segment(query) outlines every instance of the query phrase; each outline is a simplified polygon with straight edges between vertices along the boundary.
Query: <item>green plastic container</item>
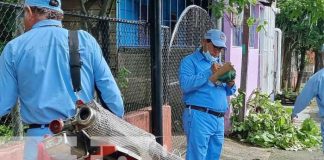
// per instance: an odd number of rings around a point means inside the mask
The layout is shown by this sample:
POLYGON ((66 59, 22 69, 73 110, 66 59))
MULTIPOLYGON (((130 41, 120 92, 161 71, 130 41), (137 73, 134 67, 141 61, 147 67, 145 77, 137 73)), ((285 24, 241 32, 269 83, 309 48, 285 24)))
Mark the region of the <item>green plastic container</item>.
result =
POLYGON ((231 81, 235 79, 236 75, 236 71, 234 70, 230 70, 232 71, 229 71, 224 74, 218 78, 218 80, 224 83, 230 82, 231 81))

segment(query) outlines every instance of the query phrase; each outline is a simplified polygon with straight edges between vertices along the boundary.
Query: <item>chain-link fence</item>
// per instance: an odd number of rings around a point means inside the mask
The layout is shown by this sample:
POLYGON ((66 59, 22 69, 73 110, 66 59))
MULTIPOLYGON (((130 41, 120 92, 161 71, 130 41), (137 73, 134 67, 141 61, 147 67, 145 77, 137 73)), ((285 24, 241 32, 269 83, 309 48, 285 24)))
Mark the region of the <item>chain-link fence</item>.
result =
MULTIPOLYGON (((13 1, 5 0, 4 2, 0 2, 0 16, 1 14, 0 23, 0 56, 6 44, 7 43, 14 38, 23 33, 24 29, 22 23, 23 22, 21 16, 22 18, 23 11, 21 7, 21 5, 11 4, 6 2, 19 2, 17 1, 13 1)), ((0 123, 2 124, 6 124, 4 125, 14 129, 12 131, 13 133, 4 131, 6 128, 2 129, 2 134, 3 132, 5 137, 9 134, 13 134, 13 135, 22 137, 23 133, 23 125, 22 125, 20 116, 14 116, 16 115, 20 115, 19 112, 19 105, 18 101, 17 104, 13 110, 8 116, 2 117, 0 123)))
POLYGON ((23 30, 22 19, 20 18, 23 13, 23 10, 22 10, 20 5, 16 5, 4 2, 1 2, 0 7, 0 12, 1 16, 0 21, 0 55, 6 43, 13 39, 15 37, 23 33, 23 30))
POLYGON ((87 31, 93 35, 97 40, 102 48, 103 54, 109 65, 113 73, 122 92, 124 100, 126 112, 140 109, 141 108, 150 106, 150 73, 150 57, 149 34, 148 24, 134 21, 120 20, 110 18, 89 16, 85 16, 75 13, 67 13, 65 15, 65 19, 63 22, 64 27, 68 29, 82 29, 87 31))
MULTIPOLYGON (((98 41, 102 49, 104 56, 108 63, 113 73, 122 92, 124 100, 126 112, 137 110, 151 105, 151 72, 149 32, 149 24, 145 22, 123 20, 105 17, 89 16, 82 15, 78 12, 70 12, 66 11, 64 16, 63 25, 65 28, 73 30, 82 29, 91 33, 98 41)), ((172 119, 173 149, 177 150, 185 146, 181 119, 183 107, 182 94, 179 87, 178 74, 178 69, 181 59, 193 51, 199 46, 202 36, 207 30, 213 26, 207 12, 201 8, 196 6, 191 6, 181 15, 172 35, 169 27, 162 27, 161 37, 162 49, 162 64, 164 103, 169 104, 172 110, 172 119)), ((2 50, 3 45, 24 31, 21 19, 22 9, 20 5, 6 3, 0 1, 0 15, 7 15, 0 18, 0 53, 2 50)), ((15 123, 13 128, 17 128, 17 120, 9 120, 15 123)))

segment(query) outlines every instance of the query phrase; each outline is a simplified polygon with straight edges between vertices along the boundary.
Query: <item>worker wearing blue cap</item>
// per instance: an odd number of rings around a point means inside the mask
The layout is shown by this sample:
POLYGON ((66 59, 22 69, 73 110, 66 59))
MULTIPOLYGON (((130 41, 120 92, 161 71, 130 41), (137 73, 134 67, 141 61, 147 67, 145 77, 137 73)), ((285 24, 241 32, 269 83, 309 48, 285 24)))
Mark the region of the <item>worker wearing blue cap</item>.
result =
POLYGON ((24 8, 24 17, 25 33, 9 42, 5 47, 0 58, 0 117, 9 113, 19 98, 21 116, 24 123, 29 126, 26 135, 38 138, 25 141, 25 159, 36 159, 37 151, 36 144, 42 139, 45 134, 51 134, 48 128, 48 124, 53 120, 58 119, 66 119, 74 115, 76 111, 75 103, 79 98, 84 102, 90 102, 94 97, 94 85, 96 85, 101 92, 103 100, 112 112, 121 118, 124 113, 123 103, 120 91, 104 58, 100 48, 94 37, 84 31, 78 31, 80 60, 82 61, 81 72, 81 82, 82 90, 76 94, 73 89, 70 72, 68 36, 68 30, 62 28, 62 24, 63 12, 61 8, 61 0, 26 0, 24 8))
POLYGON ((201 43, 202 47, 183 59, 180 65, 179 74, 180 86, 183 93, 183 100, 186 106, 183 115, 183 125, 187 140, 187 147, 186 160, 216 160, 220 158, 221 153, 224 140, 224 115, 228 107, 227 96, 233 95, 236 90, 236 86, 233 80, 226 83, 219 82, 218 78, 225 73, 233 69, 233 66, 229 63, 222 64, 218 57, 221 52, 226 49, 226 37, 224 33, 219 30, 213 29, 206 32, 201 43))
MULTIPOLYGON (((298 96, 294 104, 294 107, 291 115, 292 119, 293 120, 298 117, 298 114, 305 109, 313 98, 316 98, 317 103, 319 110, 319 114, 318 114, 321 120, 321 131, 323 141, 324 139, 324 68, 322 68, 322 69, 318 71, 313 75, 309 78, 301 92, 298 96)), ((324 154, 324 142, 322 142, 322 148, 324 154)))

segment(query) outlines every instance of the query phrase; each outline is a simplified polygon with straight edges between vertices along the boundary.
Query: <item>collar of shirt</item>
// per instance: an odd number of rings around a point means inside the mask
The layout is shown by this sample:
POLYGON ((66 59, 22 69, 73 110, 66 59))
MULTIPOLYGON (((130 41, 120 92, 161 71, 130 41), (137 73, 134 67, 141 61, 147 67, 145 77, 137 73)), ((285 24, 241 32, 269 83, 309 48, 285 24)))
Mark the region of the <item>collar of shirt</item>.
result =
POLYGON ((49 26, 53 26, 62 27, 62 22, 58 20, 53 20, 45 19, 47 20, 42 20, 33 25, 32 29, 42 27, 49 26))

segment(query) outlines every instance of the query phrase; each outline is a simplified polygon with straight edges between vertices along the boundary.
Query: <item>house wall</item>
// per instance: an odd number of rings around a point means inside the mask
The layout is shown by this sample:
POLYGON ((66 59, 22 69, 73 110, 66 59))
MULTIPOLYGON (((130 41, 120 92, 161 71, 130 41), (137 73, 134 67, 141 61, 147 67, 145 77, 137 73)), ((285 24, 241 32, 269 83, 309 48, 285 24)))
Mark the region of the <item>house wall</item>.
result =
MULTIPOLYGON (((225 61, 227 62, 231 62, 234 66, 235 69, 237 73, 235 81, 238 89, 239 88, 240 88, 241 79, 241 75, 242 57, 242 47, 240 46, 233 46, 232 42, 233 36, 233 30, 234 26, 231 23, 229 19, 225 18, 224 19, 224 32, 227 36, 227 40, 226 45, 229 46, 225 54, 225 61)), ((258 50, 259 44, 259 36, 257 32, 255 35, 254 47, 249 47, 248 67, 246 93, 247 97, 249 97, 253 91, 255 89, 259 87, 259 78, 260 66, 259 48, 258 50)), ((259 14, 259 6, 258 6, 253 9, 256 9, 255 13, 259 14)))
POLYGON ((260 20, 269 22, 260 32, 260 69, 261 67, 260 74, 260 88, 263 93, 269 94, 271 99, 274 100, 274 96, 276 92, 278 86, 276 82, 280 79, 280 75, 276 73, 280 72, 281 56, 277 55, 281 52, 281 47, 278 42, 278 38, 280 39, 277 34, 278 29, 275 28, 275 20, 276 14, 278 14, 280 10, 276 7, 276 3, 272 3, 272 7, 262 7, 260 14, 260 20))
MULTIPOLYGON (((236 77, 235 81, 237 88, 240 88, 241 78, 242 56, 242 47, 240 46, 233 46, 233 29, 234 27, 230 21, 231 20, 225 17, 228 15, 225 15, 223 27, 225 29, 223 30, 227 37, 227 41, 226 44, 228 48, 225 53, 225 62, 230 62, 233 64, 237 74, 236 77)), ((249 47, 248 67, 247 80, 246 91, 246 95, 248 99, 254 90, 259 87, 260 79, 259 74, 260 76, 260 67, 259 44, 259 35, 260 34, 256 33, 254 34, 255 38, 253 47, 249 47)), ((228 111, 225 115, 225 133, 227 136, 230 132, 231 128, 230 118, 231 114, 231 108, 229 105, 229 109, 228 111)), ((258 6, 254 7, 256 15, 259 16, 260 7, 257 5, 258 6)), ((230 101, 230 97, 229 96, 228 101, 230 101)))

